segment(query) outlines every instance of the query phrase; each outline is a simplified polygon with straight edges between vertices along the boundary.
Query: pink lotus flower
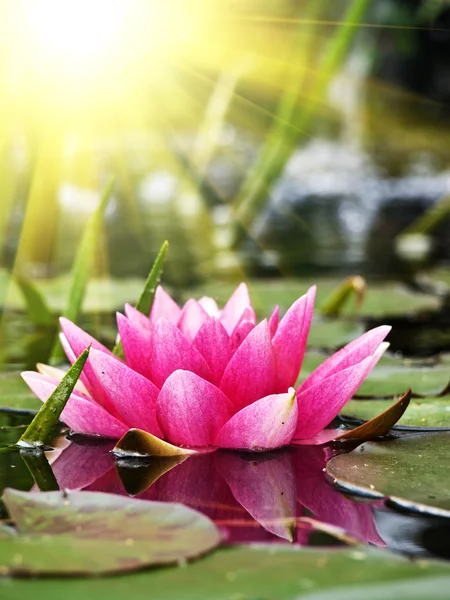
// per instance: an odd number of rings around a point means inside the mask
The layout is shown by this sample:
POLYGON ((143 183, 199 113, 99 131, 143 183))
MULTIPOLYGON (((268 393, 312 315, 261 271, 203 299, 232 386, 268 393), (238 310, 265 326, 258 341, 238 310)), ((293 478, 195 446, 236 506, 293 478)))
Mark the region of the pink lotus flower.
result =
MULTIPOLYGON (((75 432, 119 438, 131 428, 139 428, 174 445, 197 447, 240 449, 257 451, 285 446, 296 440, 310 439, 326 427, 352 396, 388 346, 382 342, 391 328, 384 326, 371 330, 326 360, 295 391, 294 386, 302 364, 313 313, 315 286, 295 302, 279 322, 277 306, 270 318, 257 324, 246 285, 241 283, 221 311, 212 298, 190 299, 181 309, 160 286, 157 290, 149 319, 129 305, 125 305, 125 315, 117 314, 117 320, 125 357, 125 363, 71 322, 62 318, 62 344, 71 363, 92 342, 92 349, 78 385, 63 411, 62 420, 75 432)), ((57 384, 59 373, 48 367, 41 367, 41 373, 25 372, 23 378, 38 397, 45 402, 57 384)))

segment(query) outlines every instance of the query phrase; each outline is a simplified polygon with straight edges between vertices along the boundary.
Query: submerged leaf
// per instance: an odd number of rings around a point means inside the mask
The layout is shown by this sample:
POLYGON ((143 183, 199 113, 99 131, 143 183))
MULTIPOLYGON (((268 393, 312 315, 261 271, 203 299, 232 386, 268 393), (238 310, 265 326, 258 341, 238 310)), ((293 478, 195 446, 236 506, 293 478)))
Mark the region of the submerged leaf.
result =
POLYGON ((193 510, 178 504, 145 501, 96 492, 46 493, 23 492, 7 489, 4 494, 3 499, 19 533, 12 536, 0 536, 0 563, 4 572, 13 575, 89 575, 130 571, 150 565, 165 565, 196 557, 212 549, 220 543, 221 537, 219 530, 208 518, 193 510))
POLYGON ((79 357, 65 375, 46 402, 42 405, 39 411, 24 433, 19 440, 18 444, 25 447, 38 445, 42 445, 51 440, 53 430, 80 376, 89 354, 90 348, 87 348, 79 357))

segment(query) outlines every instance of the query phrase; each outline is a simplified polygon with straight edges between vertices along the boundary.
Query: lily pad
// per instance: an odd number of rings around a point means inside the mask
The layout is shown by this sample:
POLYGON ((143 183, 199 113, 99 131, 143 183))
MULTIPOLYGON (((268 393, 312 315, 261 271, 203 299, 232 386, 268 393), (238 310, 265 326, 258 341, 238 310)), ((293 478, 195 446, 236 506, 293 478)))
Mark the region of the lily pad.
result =
POLYGON ((373 396, 373 397, 388 396, 403 393, 406 388, 411 388, 414 394, 433 396, 437 395, 447 387, 450 379, 450 371, 448 366, 407 366, 401 365, 397 366, 393 365, 385 366, 382 364, 376 367, 366 379, 358 391, 358 395, 373 396))
POLYGON ((439 432, 407 435, 400 438, 380 443, 366 442, 350 453, 337 456, 328 461, 326 472, 341 489, 373 498, 388 497, 391 504, 411 510, 450 517, 450 432, 439 432))
MULTIPOLYGON (((436 428, 450 428, 450 396, 445 396, 441 397, 417 398, 411 400, 408 408, 396 425, 410 427, 419 429, 436 428)), ((348 402, 342 411, 342 415, 346 418, 355 419, 359 421, 366 421, 371 419, 391 406, 395 403, 391 400, 352 400, 348 402)))
POLYGON ((0 408, 10 408, 22 410, 38 410, 43 404, 36 398, 22 379, 19 372, 0 372, 0 408))
POLYGON ((272 600, 295 600, 302 598, 314 600, 324 597, 346 599, 354 590, 369 592, 364 595, 351 595, 351 598, 370 600, 401 597, 416 600, 441 600, 448 597, 448 587, 450 583, 450 567, 444 563, 420 562, 420 568, 415 563, 380 550, 354 548, 342 550, 324 550, 304 549, 294 546, 255 545, 244 547, 234 547, 222 549, 186 567, 177 567, 133 574, 117 578, 87 579, 72 579, 69 585, 63 579, 31 580, 11 580, 7 578, 0 579, 0 593, 3 600, 13 600, 24 597, 31 597, 35 600, 94 598, 98 600, 122 600, 132 595, 134 599, 171 600, 272 600), (407 591, 409 595, 399 596, 389 592, 399 590, 407 591), (381 580, 384 595, 377 595, 381 580), (420 589, 420 595, 415 595, 415 589, 420 589))
POLYGON ((0 571, 11 575, 50 574, 64 574, 81 575, 131 571, 145 566, 169 564, 196 557, 219 545, 221 537, 218 529, 209 519, 197 512, 178 504, 143 501, 109 494, 90 492, 49 492, 45 493, 23 492, 7 489, 4 494, 4 501, 18 531, 4 529, 0 539, 0 571))

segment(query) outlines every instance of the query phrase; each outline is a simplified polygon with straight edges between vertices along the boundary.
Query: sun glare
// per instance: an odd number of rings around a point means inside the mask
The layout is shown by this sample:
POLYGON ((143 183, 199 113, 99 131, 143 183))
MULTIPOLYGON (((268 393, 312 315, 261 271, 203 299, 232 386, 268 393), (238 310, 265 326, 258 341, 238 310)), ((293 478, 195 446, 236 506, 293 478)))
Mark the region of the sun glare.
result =
POLYGON ((109 51, 111 47, 118 39, 126 8, 126 0, 41 0, 30 3, 30 24, 40 47, 52 53, 56 53, 60 58, 77 62, 88 58, 92 60, 109 51))

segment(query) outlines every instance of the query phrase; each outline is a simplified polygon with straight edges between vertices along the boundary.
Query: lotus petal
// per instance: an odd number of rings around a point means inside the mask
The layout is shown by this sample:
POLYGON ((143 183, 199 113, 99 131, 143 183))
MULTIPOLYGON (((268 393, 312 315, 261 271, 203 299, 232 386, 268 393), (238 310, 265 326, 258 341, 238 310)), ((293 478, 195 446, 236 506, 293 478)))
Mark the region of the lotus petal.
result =
POLYGON ((127 303, 125 306, 125 315, 133 325, 139 328, 150 331, 151 329, 151 323, 149 318, 144 315, 144 314, 134 307, 127 303))
POLYGON ((273 338, 272 342, 277 362, 277 369, 278 383, 277 388, 280 393, 295 384, 303 361, 310 327, 313 314, 316 287, 314 286, 309 289, 307 293, 296 301, 292 305, 282 319, 273 338))
POLYGON ((210 316, 214 317, 219 318, 221 313, 216 302, 213 298, 207 296, 203 296, 198 302, 207 313, 210 316))
POLYGON ((233 416, 220 430, 214 442, 216 446, 223 448, 259 451, 275 449, 290 444, 294 434, 297 422, 298 414, 297 404, 295 396, 295 391, 292 387, 288 393, 272 395, 263 398, 244 408, 233 416))
POLYGON ((156 405, 159 389, 150 381, 124 364, 99 351, 92 350, 90 355, 91 365, 121 420, 130 428, 139 427, 155 435, 160 437, 162 433, 156 418, 156 405))
POLYGON ((178 321, 181 311, 179 306, 163 288, 162 286, 158 286, 156 290, 151 311, 150 318, 151 323, 156 323, 160 318, 164 318, 174 323, 178 321))
POLYGON ((239 347, 251 331, 255 328, 255 324, 251 321, 245 320, 239 323, 234 330, 230 337, 231 341, 231 344, 233 352, 239 347))
POLYGON ((208 314, 195 299, 189 299, 184 306, 181 312, 177 324, 179 328, 188 339, 192 341, 200 328, 208 318, 208 314))
POLYGON ((247 286, 245 283, 241 283, 232 294, 222 311, 220 317, 220 319, 228 334, 231 334, 235 328, 245 310, 249 308, 253 311, 247 286))
POLYGON ((211 317, 202 325, 195 338, 193 344, 201 354, 207 363, 212 373, 212 383, 219 385, 226 367, 231 358, 233 351, 231 340, 225 329, 218 319, 211 317))
POLYGON ((279 307, 280 306, 276 305, 269 320, 269 328, 272 339, 274 337, 277 331, 279 322, 279 307))
MULTIPOLYGON (((108 349, 76 325, 62 316, 60 322, 65 338, 62 338, 63 343, 63 347, 66 351, 67 357, 72 364, 90 344, 94 350, 95 348, 113 356, 109 349, 108 349)), ((83 384, 84 384, 93 400, 102 407, 111 408, 107 397, 103 389, 93 371, 88 358, 80 377, 83 384)))
POLYGON ((233 414, 233 407, 226 396, 214 385, 189 371, 177 370, 167 380, 161 390, 157 402, 157 416, 165 438, 176 444, 191 446, 211 446, 217 433, 233 414))
MULTIPOLYGON (((75 432, 114 438, 119 438, 126 432, 127 427, 117 419, 91 400, 77 393, 72 393, 61 415, 61 420, 65 423, 75 432)), ((47 380, 44 376, 34 372, 25 372, 21 374, 27 384, 36 396, 45 402, 54 391, 58 383, 47 380)))
POLYGON ((210 381, 212 377, 211 371, 202 355, 200 353, 174 324, 165 319, 159 319, 155 324, 152 339, 151 366, 151 379, 158 387, 162 387, 167 378, 175 371, 179 369, 183 369, 194 372, 201 377, 210 381))
POLYGON ((120 313, 117 313, 116 317, 119 332, 124 353, 127 365, 137 372, 149 379, 151 378, 151 336, 150 331, 144 328, 136 326, 132 321, 120 313))
POLYGON ((297 391, 298 413, 299 417, 294 439, 307 439, 312 438, 335 418, 345 404, 355 393, 365 378, 376 364, 388 345, 389 344, 380 344, 373 356, 369 356, 357 364, 335 373, 305 390, 301 388, 297 391))
POLYGON ((303 383, 299 387, 298 391, 302 392, 312 387, 317 383, 335 373, 357 364, 367 357, 373 354, 392 328, 389 326, 380 326, 369 331, 350 343, 327 359, 307 377, 303 383))
POLYGON ((228 364, 223 376, 220 388, 230 399, 238 410, 271 393, 274 388, 276 373, 275 355, 272 348, 268 324, 265 319, 251 331, 236 351, 228 364))

